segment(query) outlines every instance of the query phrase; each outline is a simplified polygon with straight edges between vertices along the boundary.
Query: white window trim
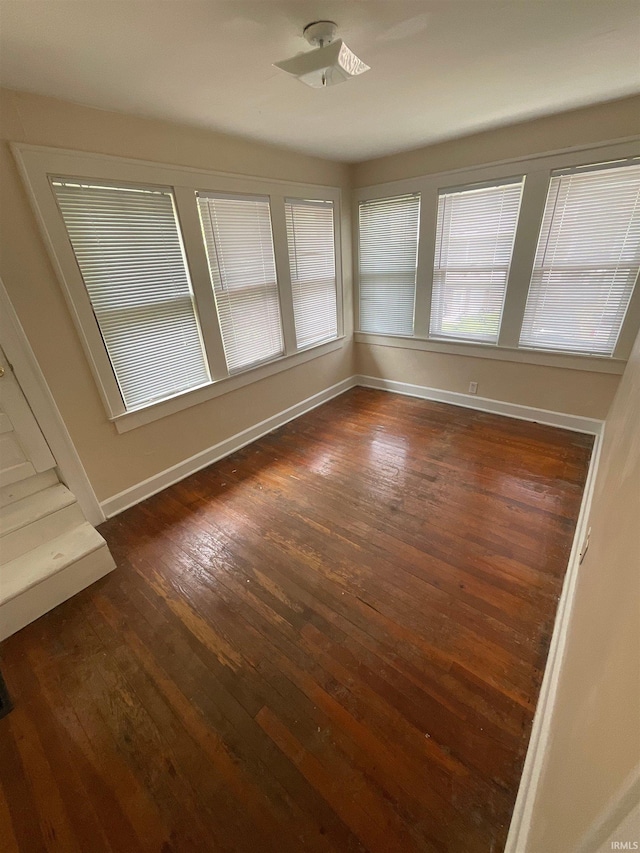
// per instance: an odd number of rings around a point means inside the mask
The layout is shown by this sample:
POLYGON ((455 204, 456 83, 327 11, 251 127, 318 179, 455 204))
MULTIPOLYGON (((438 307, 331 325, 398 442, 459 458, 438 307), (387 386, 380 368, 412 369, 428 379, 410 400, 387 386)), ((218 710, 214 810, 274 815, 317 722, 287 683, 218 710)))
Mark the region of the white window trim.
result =
POLYGON ((345 345, 345 337, 341 334, 338 338, 301 350, 294 354, 282 356, 219 380, 146 406, 137 410, 132 410, 112 419, 118 432, 122 433, 207 401, 302 364, 340 349, 345 345))
POLYGON ((359 204, 364 201, 418 192, 422 197, 414 328, 414 336, 390 336, 359 331, 358 246, 357 233, 353 244, 355 342, 448 353, 609 373, 621 373, 630 354, 640 323, 640 284, 636 285, 613 356, 529 349, 518 346, 521 328, 551 173, 559 169, 638 156, 640 136, 624 142, 597 146, 584 146, 528 158, 516 159, 358 188, 353 191, 353 221, 357 230, 359 204), (438 191, 454 186, 458 187, 485 182, 497 182, 524 173, 525 182, 507 286, 498 344, 488 344, 433 337, 429 334, 436 228, 438 191))
POLYGON ((409 349, 519 363, 525 363, 602 373, 623 374, 627 360, 608 357, 594 357, 571 353, 508 347, 478 342, 447 340, 423 337, 396 336, 355 331, 354 342, 401 349, 409 349))
POLYGON ((344 343, 344 308, 341 188, 201 170, 126 158, 17 143, 11 145, 48 250, 107 413, 120 433, 225 393, 342 347, 344 343), (51 175, 90 180, 102 180, 169 187, 173 192, 202 334, 205 341, 212 382, 135 410, 125 410, 116 379, 49 180, 51 175), (227 369, 197 208, 196 191, 204 193, 269 196, 271 206, 275 257, 281 297, 285 338, 285 354, 276 359, 230 376, 227 369), (327 199, 334 202, 334 218, 338 335, 336 339, 303 349, 296 349, 295 332, 292 338, 293 314, 284 203, 286 197, 327 199))

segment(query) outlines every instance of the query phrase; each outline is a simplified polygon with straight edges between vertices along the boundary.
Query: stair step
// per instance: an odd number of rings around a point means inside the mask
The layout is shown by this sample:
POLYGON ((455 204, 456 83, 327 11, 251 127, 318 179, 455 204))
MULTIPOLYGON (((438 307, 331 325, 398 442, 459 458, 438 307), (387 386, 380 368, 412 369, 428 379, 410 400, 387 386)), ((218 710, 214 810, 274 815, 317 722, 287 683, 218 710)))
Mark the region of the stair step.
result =
POLYGON ((0 535, 5 536, 27 525, 76 502, 74 495, 60 482, 7 505, 0 512, 0 535))
POLYGON ((32 494, 43 490, 60 482, 53 468, 47 471, 36 474, 23 480, 0 487, 0 508, 20 500, 32 494))
POLYGON ((42 490, 0 508, 0 564, 4 564, 62 534, 81 524, 85 519, 73 494, 61 482, 42 490))
POLYGON ((115 564, 101 535, 86 521, 74 528, 0 566, 0 641, 86 587, 115 568, 115 564))

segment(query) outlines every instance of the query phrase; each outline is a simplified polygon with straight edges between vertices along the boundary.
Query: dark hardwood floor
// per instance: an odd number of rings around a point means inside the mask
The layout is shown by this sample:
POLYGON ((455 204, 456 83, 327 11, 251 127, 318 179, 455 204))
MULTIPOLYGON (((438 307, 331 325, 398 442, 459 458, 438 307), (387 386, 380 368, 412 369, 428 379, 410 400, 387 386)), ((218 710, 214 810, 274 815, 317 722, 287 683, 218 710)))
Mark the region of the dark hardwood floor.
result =
POLYGON ((356 389, 120 515, 101 527, 119 566, 115 572, 3 643, 0 664, 16 707, 0 724, 0 848, 4 851, 278 851, 441 851, 487 853, 502 851, 515 798, 592 447, 590 436, 370 390, 356 389))

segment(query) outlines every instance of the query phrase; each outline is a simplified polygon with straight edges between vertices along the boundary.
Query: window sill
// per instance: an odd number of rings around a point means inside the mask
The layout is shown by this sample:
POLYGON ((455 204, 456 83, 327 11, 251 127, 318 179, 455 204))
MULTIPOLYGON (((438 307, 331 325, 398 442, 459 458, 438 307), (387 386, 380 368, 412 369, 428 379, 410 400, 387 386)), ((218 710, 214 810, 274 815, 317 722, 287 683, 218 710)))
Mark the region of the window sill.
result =
POLYGON ((340 349, 344 348, 345 340, 344 335, 330 341, 310 347, 294 354, 283 356, 233 375, 148 405, 141 409, 133 410, 111 418, 118 433, 123 433, 220 396, 340 349))
POLYGON ((570 353, 535 351, 487 344, 458 341, 452 342, 437 339, 384 335, 360 332, 356 332, 354 336, 355 342, 373 345, 474 357, 520 363, 525 363, 585 371, 621 375, 626 365, 626 360, 607 357, 590 355, 581 355, 570 353))

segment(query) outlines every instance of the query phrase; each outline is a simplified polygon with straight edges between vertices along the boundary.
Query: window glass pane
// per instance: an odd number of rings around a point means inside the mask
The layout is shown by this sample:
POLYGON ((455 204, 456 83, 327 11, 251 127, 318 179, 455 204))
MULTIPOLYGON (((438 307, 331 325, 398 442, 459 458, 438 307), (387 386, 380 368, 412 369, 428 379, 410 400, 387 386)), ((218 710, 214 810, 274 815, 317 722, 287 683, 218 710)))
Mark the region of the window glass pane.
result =
POLYGON ((605 167, 582 168, 552 175, 528 296, 520 340, 520 346, 608 355, 613 354, 638 273, 640 262, 640 162, 627 165, 615 164, 605 167))
POLYGON ((359 326, 363 332, 403 335, 413 335, 420 205, 420 195, 411 195, 394 198, 377 199, 361 203, 359 209, 359 299, 360 309, 359 326))
POLYGON ((78 183, 72 179, 53 179, 52 184, 87 291, 127 409, 132 409, 206 383, 210 379, 206 362, 171 191, 167 189, 78 183))
POLYGON ((430 330, 431 336, 496 343, 498 338, 524 180, 519 179, 505 184, 439 193, 430 330))
POLYGON ((285 204, 289 257, 297 346, 301 348, 335 338, 337 334, 336 270, 334 238, 334 202, 296 199, 286 199, 285 204))
POLYGON ((282 355, 284 350, 282 328, 271 224, 269 198, 248 196, 212 196, 198 194, 198 204, 228 368, 230 372, 235 372, 282 355))

